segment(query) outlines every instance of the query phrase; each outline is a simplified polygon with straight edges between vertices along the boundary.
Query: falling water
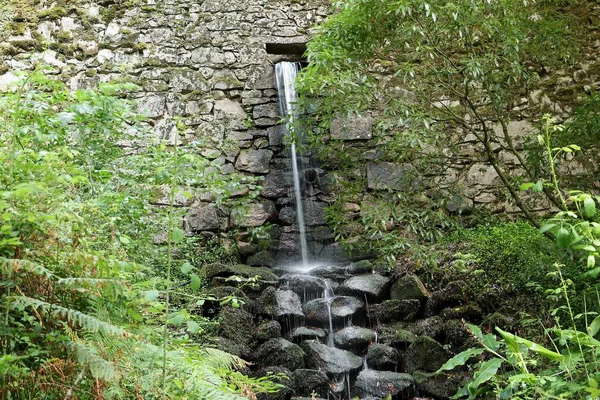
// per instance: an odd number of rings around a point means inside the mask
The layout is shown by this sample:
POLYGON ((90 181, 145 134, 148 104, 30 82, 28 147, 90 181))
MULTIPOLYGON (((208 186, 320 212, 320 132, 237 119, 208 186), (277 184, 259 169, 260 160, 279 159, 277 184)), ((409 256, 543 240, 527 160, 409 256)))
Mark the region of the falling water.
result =
POLYGON ((328 315, 329 329, 328 341, 327 343, 328 347, 335 347, 334 342, 334 335, 332 315, 331 308, 331 301, 332 303, 334 293, 331 287, 327 281, 325 281, 326 288, 325 289, 325 298, 327 306, 328 315))
POLYGON ((295 142, 299 138, 298 125, 295 120, 295 105, 297 98, 294 82, 297 74, 301 67, 300 62, 281 62, 275 65, 275 69, 281 115, 287 118, 287 129, 288 133, 296 133, 296 139, 292 140, 291 151, 292 165, 297 219, 300 238, 300 243, 303 266, 308 266, 308 249, 305 225, 300 184, 300 175, 295 142))

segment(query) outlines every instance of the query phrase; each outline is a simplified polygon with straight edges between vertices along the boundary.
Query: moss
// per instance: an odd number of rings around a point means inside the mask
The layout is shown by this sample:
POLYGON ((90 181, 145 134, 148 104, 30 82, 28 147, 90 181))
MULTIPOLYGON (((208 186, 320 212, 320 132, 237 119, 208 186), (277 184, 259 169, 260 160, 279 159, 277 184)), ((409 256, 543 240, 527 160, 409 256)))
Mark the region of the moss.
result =
POLYGON ((20 51, 19 49, 12 45, 8 43, 0 43, 0 56, 13 56, 19 53, 20 51))
POLYGON ((38 14, 39 19, 55 20, 59 19, 68 15, 67 11, 65 8, 61 7, 52 7, 54 8, 47 9, 40 12, 38 14))
POLYGON ((53 42, 55 43, 53 43, 48 44, 50 49, 55 51, 60 54, 67 56, 72 56, 76 50, 76 46, 72 44, 68 43, 69 44, 53 42))
POLYGON ((97 75, 97 70, 95 69, 89 69, 84 72, 85 76, 89 77, 93 77, 97 75))
POLYGON ((11 41, 11 43, 14 47, 28 51, 40 51, 42 50, 42 46, 40 41, 31 39, 25 39, 23 40, 17 40, 11 41))
POLYGON ((0 64, 0 75, 1 75, 9 71, 9 69, 10 69, 8 65, 4 64, 0 64))
POLYGON ((67 43, 72 41, 73 37, 70 31, 61 31, 55 35, 56 40, 61 43, 67 43))

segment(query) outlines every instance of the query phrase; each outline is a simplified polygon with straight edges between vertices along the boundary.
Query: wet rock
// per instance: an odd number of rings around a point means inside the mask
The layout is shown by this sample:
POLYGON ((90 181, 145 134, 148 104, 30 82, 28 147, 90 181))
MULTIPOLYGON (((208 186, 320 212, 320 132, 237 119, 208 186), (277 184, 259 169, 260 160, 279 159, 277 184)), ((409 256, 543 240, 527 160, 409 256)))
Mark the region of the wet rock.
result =
POLYGON ((396 300, 404 300, 415 299, 420 301, 424 301, 431 295, 420 279, 415 274, 408 274, 398 279, 392 286, 390 290, 390 298, 396 300))
POLYGON ((442 373, 438 374, 421 371, 418 370, 413 373, 413 375, 420 393, 426 395, 431 396, 437 399, 448 399, 456 393, 461 385, 462 381, 464 378, 461 374, 451 373, 442 373))
POLYGON ((403 373, 398 373, 387 371, 378 371, 369 369, 361 371, 358 376, 355 386, 361 393, 361 400, 370 397, 381 398, 389 396, 393 399, 406 400, 412 399, 415 393, 415 381, 409 374, 403 373))
POLYGON ((325 225, 325 209, 328 205, 326 203, 315 201, 302 201, 302 203, 304 214, 304 218, 306 226, 325 225))
POLYGON ((322 340, 328 335, 323 329, 319 328, 297 327, 290 335, 290 339, 295 342, 300 342, 304 340, 309 340, 313 339, 322 340))
POLYGON ((300 345, 306 354, 306 366, 312 369, 323 370, 331 374, 344 374, 359 369, 362 365, 362 359, 350 352, 345 350, 335 348, 331 348, 315 340, 309 340, 301 343, 300 345))
POLYGON ((263 315, 280 320, 292 320, 295 318, 300 320, 304 320, 304 314, 302 311, 302 306, 299 298, 297 294, 290 290, 277 290, 273 287, 269 287, 263 291, 262 295, 255 301, 255 309, 258 314, 263 315))
POLYGON ((362 260, 352 263, 348 268, 348 272, 352 274, 365 274, 372 273, 374 267, 370 260, 362 260))
POLYGON ((450 344, 452 347, 461 351, 464 350, 468 347, 476 347, 477 343, 470 331, 462 320, 449 320, 444 322, 443 329, 444 334, 445 338, 445 343, 450 344))
POLYGON ((412 373, 417 370, 423 370, 429 372, 435 372, 451 357, 450 353, 442 347, 442 345, 433 339, 427 336, 421 336, 416 339, 409 347, 404 356, 404 365, 407 372, 412 373))
POLYGON ((232 276, 239 276, 249 278, 257 276, 261 279, 267 281, 273 281, 277 280, 277 276, 268 268, 259 268, 241 264, 230 265, 230 264, 213 263, 207 265, 202 268, 202 272, 205 277, 209 279, 219 277, 228 278, 232 276))
POLYGON ((399 351, 392 347, 381 343, 371 343, 367 351, 366 359, 368 367, 377 370, 397 371, 401 360, 401 356, 399 351))
POLYGON ((282 338, 275 338, 264 343, 256 350, 254 358, 257 363, 262 366, 278 366, 286 368, 292 371, 297 369, 304 368, 304 359, 305 353, 299 346, 282 338))
POLYGON ((311 275, 338 281, 346 279, 348 275, 346 267, 334 266, 320 266, 315 268, 310 271, 311 275))
POLYGON ((317 396, 326 397, 329 389, 329 381, 327 376, 323 371, 308 369, 296 369, 291 376, 295 393, 310 396, 314 392, 317 396))
POLYGON ((263 250, 256 253, 248 257, 246 263, 252 266, 263 267, 270 267, 272 268, 276 266, 276 262, 274 258, 271 253, 267 250, 263 250))
POLYGON ((376 339, 376 335, 374 331, 366 328, 355 326, 347 327, 336 332, 334 336, 334 342, 337 347, 348 349, 359 347, 365 347, 376 339))
POLYGON ((324 280, 318 277, 309 275, 293 274, 287 274, 280 277, 280 287, 293 291, 304 298, 307 298, 307 294, 322 294, 326 288, 326 284, 324 280))
POLYGON ((219 331, 222 336, 240 343, 247 344, 251 341, 254 335, 256 327, 253 321, 253 316, 249 313, 239 308, 227 307, 222 310, 219 315, 220 317, 219 331))
POLYGON ((261 195, 265 197, 272 198, 276 198, 286 196, 290 190, 292 179, 291 173, 284 171, 273 170, 271 167, 271 172, 265 176, 265 180, 262 186, 262 190, 261 195))
POLYGON ((387 297, 390 279, 378 274, 370 274, 366 275, 361 275, 353 277, 345 281, 339 288, 340 293, 359 296, 362 297, 366 295, 369 301, 379 301, 387 297))
POLYGON ((348 296, 335 296, 333 299, 329 300, 322 298, 317 299, 304 303, 304 310, 307 320, 317 323, 324 324, 328 322, 329 316, 327 302, 330 301, 331 313, 332 318, 335 322, 339 322, 351 317, 360 311, 362 311, 365 303, 356 298, 348 296))
POLYGON ((397 329, 393 338, 392 341, 393 346, 397 348, 402 348, 406 349, 417 339, 416 335, 409 331, 404 329, 397 329))
POLYGON ((420 302, 414 298, 410 300, 388 300, 378 304, 374 304, 371 308, 371 316, 379 321, 379 322, 384 323, 395 321, 410 321, 414 320, 418 313, 420 308, 420 302))
POLYGON ((281 330, 282 328, 280 323, 276 321, 267 321, 258 326, 256 330, 255 339, 258 343, 262 343, 271 339, 279 338, 281 335, 281 330))

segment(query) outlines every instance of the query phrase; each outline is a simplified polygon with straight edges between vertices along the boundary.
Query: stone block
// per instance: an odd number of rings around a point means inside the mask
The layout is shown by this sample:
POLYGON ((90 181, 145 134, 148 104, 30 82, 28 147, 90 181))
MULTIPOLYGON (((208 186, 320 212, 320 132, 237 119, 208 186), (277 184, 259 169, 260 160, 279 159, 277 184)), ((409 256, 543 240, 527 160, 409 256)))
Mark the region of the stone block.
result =
POLYGON ((232 225, 236 227, 255 227, 263 225, 268 220, 274 217, 276 210, 274 203, 270 201, 265 201, 261 203, 256 203, 235 207, 231 212, 230 216, 232 225))
POLYGON ((371 163, 367 164, 367 185, 369 189, 378 190, 384 189, 399 190, 399 191, 417 188, 419 181, 416 176, 415 168, 409 164, 398 164, 386 162, 381 162, 379 163, 371 163))
POLYGON ((273 155, 273 151, 266 149, 260 149, 256 150, 252 149, 244 149, 239 154, 235 164, 236 169, 241 171, 264 174, 269 172, 269 163, 273 155))
POLYGON ((330 133, 332 138, 334 139, 346 141, 371 139, 372 137, 373 120, 371 117, 357 116, 352 116, 354 117, 344 118, 340 117, 336 118, 331 122, 330 133))

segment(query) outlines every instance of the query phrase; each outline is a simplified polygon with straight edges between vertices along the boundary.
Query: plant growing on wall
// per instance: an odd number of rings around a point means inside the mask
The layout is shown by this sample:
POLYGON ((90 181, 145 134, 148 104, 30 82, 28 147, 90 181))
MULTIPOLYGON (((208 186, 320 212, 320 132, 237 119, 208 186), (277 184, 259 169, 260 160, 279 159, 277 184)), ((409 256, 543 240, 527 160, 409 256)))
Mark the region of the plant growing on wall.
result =
MULTIPOLYGON (((516 107, 546 68, 573 60, 576 54, 574 45, 581 36, 573 15, 586 16, 591 10, 591 2, 578 1, 563 9, 552 2, 532 2, 516 0, 482 1, 377 1, 336 1, 334 14, 324 23, 308 46, 309 66, 304 69, 298 87, 307 98, 319 97, 316 119, 318 124, 314 141, 319 143, 330 142, 323 149, 345 145, 326 136, 332 118, 342 114, 371 109, 382 110, 385 116, 380 126, 386 130, 380 134, 379 151, 383 159, 396 162, 409 162, 420 170, 435 174, 450 161, 483 162, 491 166, 512 200, 529 220, 536 224, 535 219, 518 188, 518 180, 534 180, 535 172, 527 162, 519 144, 515 143, 509 131, 509 123, 516 107), (455 152, 458 145, 466 143, 467 139, 477 143, 477 150, 469 157, 455 152), (509 154, 518 161, 519 171, 511 171, 505 164, 501 155, 509 154)), ((549 187, 541 189, 554 205, 560 206, 560 201, 549 187)))

